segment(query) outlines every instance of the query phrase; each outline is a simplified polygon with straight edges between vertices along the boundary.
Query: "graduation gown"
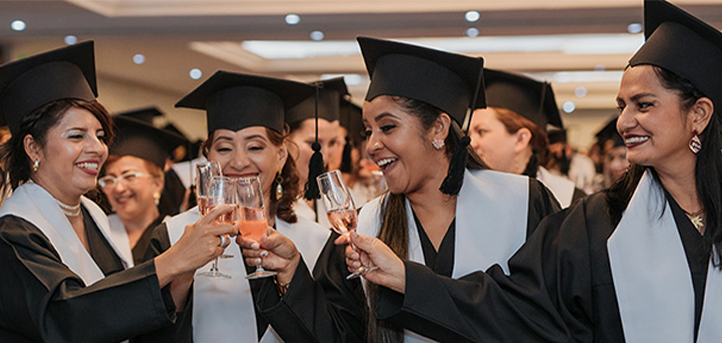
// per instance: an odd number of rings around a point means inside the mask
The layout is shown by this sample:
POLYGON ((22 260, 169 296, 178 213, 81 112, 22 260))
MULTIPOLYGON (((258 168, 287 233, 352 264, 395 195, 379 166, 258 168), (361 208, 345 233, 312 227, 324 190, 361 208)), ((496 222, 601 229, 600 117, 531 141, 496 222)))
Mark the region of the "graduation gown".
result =
MULTIPOLYGON (((230 275, 232 279, 218 278, 196 277, 194 281, 192 303, 186 310, 192 313, 193 338, 196 343, 213 342, 262 342, 267 343, 283 341, 272 329, 260 313, 254 308, 253 289, 257 284, 244 278, 255 270, 256 266, 249 266, 244 263, 240 246, 231 243, 225 251, 234 257, 219 260, 219 270, 224 274, 230 275), (244 329, 239 333, 239 324, 244 329)), ((292 240, 301 253, 302 259, 313 265, 329 234, 328 230, 311 221, 300 218, 297 223, 292 224, 275 217, 275 229, 292 240)), ((165 251, 182 235, 185 225, 192 224, 202 217, 196 207, 179 215, 169 219, 155 230, 148 252, 147 257, 151 257, 165 251)), ((198 269, 201 273, 210 270, 210 264, 198 269)))
POLYGON ((0 342, 119 342, 172 324, 175 319, 175 306, 168 288, 160 289, 152 260, 126 270, 131 265, 129 246, 114 243, 102 210, 84 197, 81 202, 84 223, 88 240, 89 252, 83 247, 60 208, 46 191, 32 182, 18 187, 0 210, 0 270, 3 280, 0 289, 0 342))
POLYGON ((499 266, 494 266, 485 273, 476 272, 457 280, 437 277, 421 265, 406 263, 406 291, 404 296, 383 287, 377 309, 381 317, 420 333, 448 341, 461 342, 495 341, 506 342, 719 342, 722 337, 719 322, 720 294, 722 290, 721 272, 711 266, 708 246, 679 207, 670 196, 651 186, 651 177, 645 175, 616 228, 609 217, 606 193, 598 193, 588 197, 571 208, 546 218, 508 264, 512 275, 506 276, 499 266), (655 240, 668 245, 656 253, 650 253, 646 246, 655 240))
POLYGON ((543 167, 539 167, 539 170, 537 174, 537 179, 545 185, 552 193, 563 209, 564 208, 568 207, 576 201, 585 197, 586 193, 580 189, 575 187, 574 182, 564 177, 558 175, 554 175, 543 167))
MULTIPOLYGON (((457 212, 453 227, 447 233, 437 253, 416 222, 411 208, 407 203, 407 215, 409 219, 410 259, 420 261, 428 266, 419 266, 431 274, 441 273, 457 276, 466 273, 467 268, 484 269, 494 262, 504 262, 523 242, 529 231, 536 227, 543 217, 558 210, 558 205, 546 188, 537 181, 527 177, 485 170, 481 171, 466 171, 463 188, 457 200, 457 212), (477 230, 475 225, 480 222, 486 224, 484 230, 477 230), (492 237, 494 231, 506 233, 496 237, 492 237), (500 211, 494 207, 493 202, 506 210, 500 211), (491 208, 483 207, 485 203, 491 204, 491 208), (472 230, 481 231, 480 235, 471 232, 472 230), (487 240, 483 240, 484 233, 488 233, 487 240), (526 199, 521 204, 518 199, 526 199)), ((334 234, 327 243, 311 276, 305 265, 299 264, 288 291, 282 298, 278 295, 272 282, 265 281, 257 298, 257 306, 279 334, 288 341, 301 342, 365 342, 367 322, 367 299, 360 279, 346 280, 348 273, 345 261, 344 246, 335 246, 332 241, 338 236, 334 234)), ((358 231, 364 233, 378 229, 380 198, 366 204, 360 214, 358 231)), ((423 338, 407 331, 406 336, 407 341, 423 341, 423 338)))
POLYGON ((180 208, 183 203, 186 191, 186 189, 183 183, 173 168, 165 172, 164 186, 158 206, 161 218, 176 215, 180 212, 180 208))
MULTIPOLYGON (((136 245, 131 249, 134 264, 139 264, 145 261, 145 254, 148 247, 155 228, 162 223, 164 217, 159 216, 144 229, 143 233, 136 243, 136 245)), ((108 215, 108 219, 111 231, 126 234, 127 238, 127 233, 123 224, 117 214, 108 215)))

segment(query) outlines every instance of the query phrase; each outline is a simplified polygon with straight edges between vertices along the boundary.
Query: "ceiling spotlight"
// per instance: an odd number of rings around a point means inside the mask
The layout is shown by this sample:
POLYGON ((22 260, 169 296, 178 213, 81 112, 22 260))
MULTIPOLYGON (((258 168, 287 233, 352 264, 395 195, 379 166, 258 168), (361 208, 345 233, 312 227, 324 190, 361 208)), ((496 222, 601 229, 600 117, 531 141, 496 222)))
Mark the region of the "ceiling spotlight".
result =
POLYGON ((473 10, 465 13, 465 19, 469 22, 475 22, 479 20, 480 18, 480 13, 477 11, 473 10))
POLYGON ((568 101, 563 104, 562 108, 565 113, 572 113, 576 109, 576 105, 572 102, 570 101, 568 101))
POLYGON ((636 34, 641 33, 643 29, 643 25, 640 23, 632 23, 628 25, 627 29, 628 33, 632 34, 636 34))
POLYGON ((135 54, 133 57, 133 62, 138 65, 142 64, 144 63, 146 59, 144 55, 142 54, 135 54))
POLYGON ((581 98, 587 95, 587 90, 585 87, 581 86, 580 86, 575 89, 575 95, 580 98, 581 98))
POLYGON ((197 80, 201 78, 202 76, 202 72, 201 70, 197 68, 194 68, 190 70, 189 75, 192 79, 197 80))
POLYGON ((467 37, 472 37, 470 38, 477 37, 479 34, 479 30, 476 28, 472 28, 474 27, 467 29, 465 34, 466 34, 467 37))
POLYGON ((68 35, 64 37, 64 42, 68 45, 72 45, 76 44, 78 40, 76 36, 72 35, 68 35))
POLYGON ((321 41, 323 40, 325 36, 323 32, 321 31, 314 31, 310 33, 310 39, 314 41, 321 41))
POLYGON ((606 69, 605 65, 599 64, 594 67, 594 71, 605 71, 606 69))
POLYGON ((299 23, 300 21, 300 16, 296 14, 289 14, 285 16, 285 22, 290 25, 295 25, 299 23))
POLYGON ((20 20, 16 20, 12 22, 11 25, 12 30, 17 31, 21 31, 25 30, 26 26, 26 24, 24 21, 20 20))

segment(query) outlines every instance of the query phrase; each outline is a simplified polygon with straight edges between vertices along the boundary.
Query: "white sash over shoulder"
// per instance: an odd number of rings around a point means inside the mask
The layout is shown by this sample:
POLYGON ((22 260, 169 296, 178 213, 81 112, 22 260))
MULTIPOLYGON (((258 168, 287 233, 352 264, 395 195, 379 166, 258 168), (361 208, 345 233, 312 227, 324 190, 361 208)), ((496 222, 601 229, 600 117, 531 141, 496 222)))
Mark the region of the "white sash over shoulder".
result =
POLYGON ((574 182, 563 177, 551 173, 543 167, 540 167, 538 172, 537 179, 545 185, 552 193, 563 209, 570 206, 573 199, 575 188, 574 182))
MULTIPOLYGON (((219 259, 219 268, 222 273, 230 275, 232 279, 195 276, 194 280, 193 295, 194 299, 193 316, 193 334, 195 343, 257 343, 258 338, 253 299, 249 283, 245 278, 247 274, 239 246, 233 242, 226 249, 226 253, 234 257, 226 259, 219 259), (241 325, 245 330, 238 330, 241 325)), ((329 233, 315 223, 301 220, 296 224, 291 224, 276 218, 276 231, 293 240, 308 266, 312 266, 321 250, 329 233)), ((165 221, 171 244, 175 244, 183 234, 186 225, 194 223, 202 217, 196 207, 165 221)), ((259 342, 265 343, 284 342, 270 325, 259 342)), ((210 264, 199 268, 197 272, 209 271, 210 264)))
MULTIPOLYGON (((522 246, 526 239, 529 199, 529 181, 527 177, 487 170, 467 171, 465 173, 463 186, 458 196, 456 208, 456 231, 454 265, 452 277, 458 278, 475 271, 484 271, 494 264, 498 264, 508 273, 507 260, 522 246)), ((359 216, 358 232, 363 235, 377 236, 380 229, 380 197, 365 204, 359 216)), ((425 264, 423 251, 410 204, 407 199, 406 205, 409 239, 409 261, 425 264)), ((434 341, 407 330, 405 330, 405 342, 432 342, 434 341)))
MULTIPOLYGON (((691 276, 684 249, 672 212, 661 187, 656 186, 649 170, 642 177, 619 224, 607 242, 608 252, 614 285, 626 343, 656 342, 681 343, 694 341, 694 293, 691 276)), ((697 343, 722 342, 722 273, 709 262, 704 304, 697 343)))
MULTIPOLYGON (((34 183, 27 183, 18 187, 10 198, 8 198, 0 210, 0 216, 13 215, 21 218, 31 223, 39 229, 48 239, 60 256, 63 263, 83 280, 86 285, 90 285, 105 277, 81 242, 64 213, 50 193, 40 186, 34 183)), ((89 213, 101 232, 120 259, 126 268, 132 267, 133 261, 127 235, 118 235, 111 232, 107 218, 101 209, 89 199, 82 197, 80 201, 89 213)))

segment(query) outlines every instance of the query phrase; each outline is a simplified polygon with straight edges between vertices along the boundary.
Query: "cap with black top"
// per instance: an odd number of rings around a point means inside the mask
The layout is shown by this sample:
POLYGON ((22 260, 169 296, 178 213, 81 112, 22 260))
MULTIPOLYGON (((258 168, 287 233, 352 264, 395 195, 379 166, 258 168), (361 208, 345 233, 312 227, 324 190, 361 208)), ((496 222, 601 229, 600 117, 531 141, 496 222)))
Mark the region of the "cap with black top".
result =
MULTIPOLYGON (((486 106, 484 93, 479 90, 483 87, 483 59, 479 57, 471 57, 410 44, 365 37, 357 37, 371 81, 365 100, 370 101, 381 95, 399 96, 423 102, 433 106, 448 114, 460 127, 464 126, 473 109, 486 106)), ((468 155, 467 147, 470 141, 469 136, 463 136, 459 142, 459 146, 452 156, 448 173, 439 190, 446 194, 455 195, 460 191, 468 155)))
POLYGON ((152 125, 154 118, 159 117, 163 117, 164 115, 160 110, 155 107, 148 107, 144 108, 128 111, 117 114, 117 116, 121 116, 130 117, 147 123, 152 125))
POLYGON ((223 71, 218 71, 194 90, 176 103, 174 107, 192 108, 206 111, 208 135, 221 128, 235 131, 254 126, 264 126, 281 134, 284 129, 284 112, 315 93, 314 87, 301 83, 287 80, 223 71))
POLYGON ((616 126, 617 122, 617 116, 608 122, 602 129, 595 134, 595 136, 600 147, 604 149, 607 144, 607 142, 611 141, 611 147, 615 147, 626 146, 623 139, 617 130, 616 126))
POLYGON ((632 57, 629 62, 629 66, 652 65, 660 67, 690 81, 698 90, 711 99, 716 106, 722 106, 722 33, 716 29, 666 1, 656 0, 644 0, 644 22, 646 42, 632 57))
POLYGON ((346 129, 347 133, 345 138, 346 144, 343 149, 340 170, 345 173, 353 173, 353 163, 351 155, 352 149, 355 147, 360 147, 364 139, 363 134, 364 127, 363 125, 362 108, 355 104, 349 99, 344 99, 341 103, 341 108, 339 121, 341 126, 346 129))
POLYGON ((97 89, 93 42, 89 41, 39 54, 0 66, 0 112, 5 121, 2 125, 7 123, 12 133, 16 133, 23 118, 39 107, 53 101, 64 99, 77 99, 87 101, 93 101, 97 96, 97 89))
POLYGON ((168 131, 156 128, 140 120, 124 116, 114 116, 113 120, 117 134, 109 148, 109 154, 117 156, 134 156, 149 161, 163 169, 167 159, 175 148, 185 142, 184 138, 168 131))
MULTIPOLYGON (((317 81, 309 84, 314 85, 320 85, 318 96, 318 118, 324 119, 330 122, 339 120, 340 114, 340 103, 348 93, 348 90, 343 77, 317 81)), ((290 125, 307 119, 311 119, 315 118, 316 106, 316 96, 314 93, 287 111, 285 117, 285 121, 290 125)))
POLYGON ((546 131, 548 124, 557 127, 563 127, 562 122, 552 88, 549 83, 537 81, 525 76, 510 73, 486 68, 484 72, 484 80, 487 106, 508 109, 528 119, 538 126, 541 130, 546 131))

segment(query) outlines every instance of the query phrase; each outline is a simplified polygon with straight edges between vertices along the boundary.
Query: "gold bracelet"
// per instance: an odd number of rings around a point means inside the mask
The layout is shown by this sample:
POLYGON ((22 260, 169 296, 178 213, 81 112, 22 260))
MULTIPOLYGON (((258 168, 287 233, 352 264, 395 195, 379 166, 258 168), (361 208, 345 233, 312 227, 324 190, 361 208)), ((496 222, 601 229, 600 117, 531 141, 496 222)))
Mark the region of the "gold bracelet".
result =
POLYGON ((281 297, 286 294, 290 285, 291 281, 289 281, 285 283, 279 283, 277 278, 275 275, 273 278, 274 283, 276 286, 278 294, 281 297))

